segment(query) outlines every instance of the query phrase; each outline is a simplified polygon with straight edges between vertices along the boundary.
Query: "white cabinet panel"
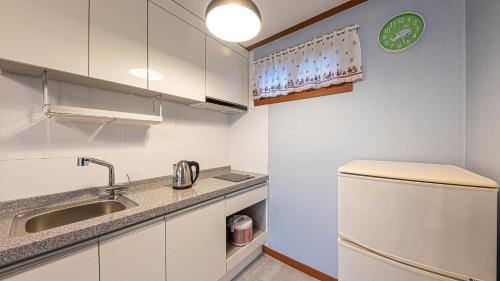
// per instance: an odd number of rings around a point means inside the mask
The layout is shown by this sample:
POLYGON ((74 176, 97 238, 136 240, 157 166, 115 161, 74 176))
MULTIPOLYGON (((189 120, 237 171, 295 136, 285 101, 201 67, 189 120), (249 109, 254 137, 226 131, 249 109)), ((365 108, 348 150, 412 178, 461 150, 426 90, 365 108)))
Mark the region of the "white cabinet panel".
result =
POLYGON ((166 224, 167 255, 167 280, 172 281, 197 281, 202 280, 213 281, 218 280, 226 273, 226 238, 225 215, 225 203, 223 199, 217 203, 201 208, 168 220, 166 224))
POLYGON ((88 0, 47 0, 43 1, 37 0, 1 0, 0 5, 0 58, 11 60, 82 75, 88 75, 88 0))
POLYGON ((28 270, 4 279, 4 281, 32 281, 36 280, 65 281, 99 281, 99 272, 98 249, 97 245, 92 247, 82 250, 45 263, 28 270))
POLYGON ((207 36, 206 49, 206 54, 207 58, 206 63, 206 77, 207 81, 206 92, 206 96, 225 101, 247 106, 248 102, 248 60, 224 45, 207 36))
POLYGON ((151 225, 101 243, 99 252, 100 257, 101 281, 135 281, 139 280, 150 281, 165 281, 165 222, 163 221, 152 225, 151 225))
POLYGON ((147 1, 143 0, 90 0, 89 69, 90 76, 96 78, 143 88, 147 88, 147 1), (145 76, 141 78, 133 75, 129 72, 132 69, 141 69, 145 76))
POLYGON ((264 200, 268 198, 268 185, 249 191, 239 195, 227 198, 226 203, 226 216, 232 215, 239 211, 248 207, 264 200))
POLYGON ((203 20, 205 19, 205 15, 206 9, 208 5, 210 2, 210 0, 176 0, 180 5, 191 12, 199 18, 203 20))
POLYGON ((149 89, 156 91, 197 101, 205 101, 205 35, 201 32, 153 3, 149 3, 149 31, 148 39, 149 57, 149 68, 153 71, 158 72, 163 76, 155 79, 151 76, 149 82, 149 89))

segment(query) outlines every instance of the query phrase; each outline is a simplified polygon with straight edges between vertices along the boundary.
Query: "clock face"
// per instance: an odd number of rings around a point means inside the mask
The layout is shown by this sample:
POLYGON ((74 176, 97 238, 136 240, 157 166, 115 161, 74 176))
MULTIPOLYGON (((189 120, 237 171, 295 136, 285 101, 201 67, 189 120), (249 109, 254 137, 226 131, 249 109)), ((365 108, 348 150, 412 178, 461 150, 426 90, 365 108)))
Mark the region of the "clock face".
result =
POLYGON ((404 13, 389 20, 382 28, 379 34, 379 43, 382 48, 390 52, 397 52, 402 51, 414 45, 421 37, 425 29, 425 22, 422 16, 414 13, 404 13))

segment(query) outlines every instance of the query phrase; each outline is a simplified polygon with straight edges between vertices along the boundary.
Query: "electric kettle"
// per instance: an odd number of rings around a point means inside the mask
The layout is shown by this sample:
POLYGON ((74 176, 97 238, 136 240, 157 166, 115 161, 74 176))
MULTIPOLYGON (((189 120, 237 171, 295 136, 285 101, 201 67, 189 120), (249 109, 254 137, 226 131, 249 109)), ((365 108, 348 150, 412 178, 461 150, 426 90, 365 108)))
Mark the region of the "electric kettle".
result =
POLYGON ((183 160, 173 165, 173 189, 186 189, 191 187, 195 183, 198 178, 200 172, 200 168, 198 163, 194 161, 187 161, 183 160), (193 166, 196 170, 196 174, 194 177, 193 166))

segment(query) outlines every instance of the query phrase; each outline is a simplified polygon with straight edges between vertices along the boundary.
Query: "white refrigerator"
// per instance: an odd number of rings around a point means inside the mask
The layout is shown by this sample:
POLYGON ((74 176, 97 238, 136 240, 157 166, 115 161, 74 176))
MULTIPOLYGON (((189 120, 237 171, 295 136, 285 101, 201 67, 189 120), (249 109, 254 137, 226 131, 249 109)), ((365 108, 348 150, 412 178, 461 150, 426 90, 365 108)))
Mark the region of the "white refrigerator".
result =
POLYGON ((496 281, 497 231, 497 183, 489 179, 452 165, 356 160, 340 168, 338 176, 339 184, 338 188, 339 224, 338 240, 339 250, 339 281, 391 281, 468 280, 496 281))

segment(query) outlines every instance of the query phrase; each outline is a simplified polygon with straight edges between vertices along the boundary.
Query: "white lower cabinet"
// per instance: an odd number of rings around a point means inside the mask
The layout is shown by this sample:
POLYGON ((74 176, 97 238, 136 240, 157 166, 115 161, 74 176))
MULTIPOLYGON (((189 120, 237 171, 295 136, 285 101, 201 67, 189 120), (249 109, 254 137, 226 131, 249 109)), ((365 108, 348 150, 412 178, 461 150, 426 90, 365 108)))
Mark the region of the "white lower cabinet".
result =
POLYGON ((97 245, 89 248, 78 251, 47 262, 6 278, 2 281, 32 281, 36 280, 47 281, 99 281, 99 272, 98 249, 97 245))
POLYGON ((135 281, 139 280, 148 281, 165 281, 165 221, 159 222, 100 243, 99 255, 100 261, 100 281, 135 281))
POLYGON ((167 219, 166 226, 166 242, 167 281, 218 281, 226 272, 226 238, 225 215, 225 201, 222 200, 216 203, 167 219))

